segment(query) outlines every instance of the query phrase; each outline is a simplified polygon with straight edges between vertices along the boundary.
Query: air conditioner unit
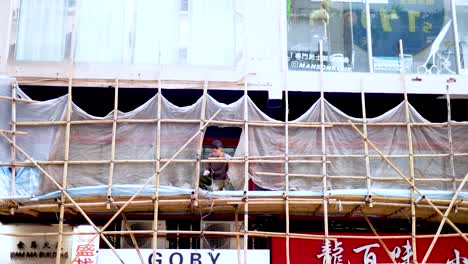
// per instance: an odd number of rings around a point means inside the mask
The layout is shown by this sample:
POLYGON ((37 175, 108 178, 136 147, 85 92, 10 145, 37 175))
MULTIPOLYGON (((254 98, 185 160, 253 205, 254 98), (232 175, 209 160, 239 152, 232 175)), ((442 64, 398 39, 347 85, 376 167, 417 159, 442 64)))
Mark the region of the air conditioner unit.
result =
MULTIPOLYGON (((236 236, 228 235, 223 237, 219 235, 219 236, 206 235, 206 236, 201 238, 201 249, 237 249, 237 240, 236 236)), ((243 228, 243 222, 239 222, 239 225, 236 231, 236 223, 231 221, 203 221, 201 224, 201 229, 204 231, 234 232, 239 231, 243 228)), ((239 238, 240 242, 240 248, 243 249, 243 238, 241 234, 239 238)))
MULTIPOLYGON (((148 230, 153 230, 153 221, 149 220, 127 220, 130 227, 131 231, 148 230)), ((152 241, 153 237, 152 234, 134 234, 136 240, 139 248, 144 249, 144 248, 151 249, 152 247, 152 241)), ((121 237, 121 248, 135 248, 135 247, 129 234, 121 237)), ((165 237, 160 237, 158 234, 157 243, 157 249, 166 249, 169 247, 169 243, 165 237)), ((166 230, 166 222, 161 220, 162 221, 158 221, 158 230, 166 230)), ((121 231, 127 230, 126 226, 124 221, 122 221, 121 226, 121 231)))

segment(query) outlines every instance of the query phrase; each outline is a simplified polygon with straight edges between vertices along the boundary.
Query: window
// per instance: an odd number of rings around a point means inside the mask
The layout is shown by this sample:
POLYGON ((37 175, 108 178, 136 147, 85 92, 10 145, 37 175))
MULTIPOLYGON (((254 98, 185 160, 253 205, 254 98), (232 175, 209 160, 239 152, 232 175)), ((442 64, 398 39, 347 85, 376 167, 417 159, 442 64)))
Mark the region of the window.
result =
POLYGON ((299 0, 288 0, 287 16, 288 18, 288 61, 289 69, 294 70, 305 70, 320 71, 320 61, 319 42, 322 41, 323 45, 323 57, 324 71, 334 71, 345 72, 358 71, 356 72, 368 71, 367 42, 365 24, 365 7, 363 3, 358 3, 351 0, 343 1, 299 0))
POLYGON ((456 0, 456 8, 457 22, 459 41, 460 54, 461 68, 462 72, 468 73, 468 0, 456 0))
POLYGON ((20 0, 20 14, 15 59, 23 61, 63 61, 67 59, 65 52, 66 48, 71 46, 69 30, 72 21, 76 24, 74 37, 75 61, 79 63, 144 64, 180 64, 234 66, 240 55, 239 43, 241 31, 242 18, 237 7, 239 0, 130 0, 20 0))
POLYGON ((65 59, 66 41, 68 36, 67 31, 67 20, 70 1, 64 0, 24 0, 20 2, 20 12, 16 35, 17 35, 14 58, 18 61, 61 61, 65 59))
POLYGON ((384 3, 370 3, 370 9, 374 71, 377 72, 399 72, 399 39, 403 40, 404 55, 406 72, 425 74, 451 74, 456 72, 455 48, 453 38, 453 30, 451 19, 450 0, 389 0, 384 3))

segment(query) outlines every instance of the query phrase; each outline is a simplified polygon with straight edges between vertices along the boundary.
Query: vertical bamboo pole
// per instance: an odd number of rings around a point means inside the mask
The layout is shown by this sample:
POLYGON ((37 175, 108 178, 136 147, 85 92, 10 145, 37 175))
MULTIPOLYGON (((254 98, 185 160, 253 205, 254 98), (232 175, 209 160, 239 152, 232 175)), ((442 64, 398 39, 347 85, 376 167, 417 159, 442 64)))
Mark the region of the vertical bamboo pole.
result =
MULTIPOLYGON (((69 165, 70 144, 71 124, 72 102, 72 86, 73 84, 72 77, 70 74, 69 79, 68 86, 66 118, 65 136, 64 153, 64 160, 65 162, 63 168, 62 188, 65 189, 67 188, 67 181, 69 165)), ((65 195, 63 190, 61 193, 59 219, 59 230, 56 261, 56 264, 60 264, 61 260, 61 254, 63 242, 63 233, 64 209, 64 205, 66 201, 65 195)))
MULTIPOLYGON (((409 157, 409 180, 413 185, 415 184, 414 177, 414 155, 411 125, 409 103, 406 84, 406 80, 405 71, 406 73, 405 65, 403 43, 401 39, 399 40, 400 60, 400 74, 404 97, 405 112, 406 120, 407 137, 409 157)), ((411 187, 411 209, 412 239, 413 261, 414 264, 417 264, 416 232, 416 220, 415 197, 415 191, 413 187, 411 187)))
POLYGON ((152 263, 156 263, 156 253, 158 245, 157 246, 158 234, 158 229, 159 207, 159 191, 160 183, 161 151, 161 119, 162 97, 162 87, 161 72, 159 75, 158 82, 157 105, 157 127, 155 159, 156 159, 155 168, 154 181, 155 179, 155 187, 156 189, 154 198, 153 196, 154 204, 153 227, 153 233, 152 248, 153 252, 152 263))
MULTIPOLYGON (((205 131, 201 131, 199 135, 199 144, 197 150, 197 160, 195 169, 194 174, 194 181, 195 197, 194 206, 198 206, 198 202, 199 186, 200 176, 201 164, 202 154, 203 140, 205 135, 205 131)), ((207 97, 208 81, 209 80, 205 80, 203 89, 202 104, 201 112, 200 117, 200 129, 204 126, 204 122, 206 114, 207 97)))
POLYGON ((115 80, 114 95, 114 103, 113 120, 112 127, 111 150, 111 157, 109 169, 109 174, 108 185, 107 196, 108 200, 106 205, 107 209, 110 209, 110 201, 112 198, 112 192, 113 178, 115 169, 116 149, 116 142, 118 111, 119 88, 119 80, 117 79, 115 80))
POLYGON ((244 246, 244 264, 247 264, 248 236, 248 211, 249 207, 248 202, 249 175, 249 127, 248 123, 249 119, 248 102, 248 86, 247 73, 244 79, 244 136, 245 134, 244 149, 245 153, 244 154, 244 246))
MULTIPOLYGON (((240 245, 240 238, 239 234, 236 234, 236 244, 237 254, 238 264, 241 264, 240 245)), ((238 232, 240 231, 239 220, 239 206, 236 205, 235 208, 235 222, 236 230, 234 231, 238 232)))
POLYGON ((69 61, 69 75, 68 86, 67 101, 66 120, 65 135, 64 156, 63 175, 62 184, 62 188, 60 201, 59 224, 59 232, 57 248, 56 264, 60 264, 61 260, 62 247, 63 243, 63 225, 65 208, 64 206, 66 199, 65 191, 67 187, 68 170, 69 164, 68 164, 70 153, 70 146, 71 124, 72 102, 73 73, 74 69, 75 35, 75 16, 73 16, 71 26, 70 50, 69 61))
POLYGON ((455 180, 456 180, 455 168, 454 159, 453 140, 453 136, 451 122, 451 104, 449 88, 449 84, 447 84, 446 88, 446 92, 447 112, 447 117, 448 121, 447 125, 448 131, 449 154, 451 172, 453 180, 453 189, 455 192, 457 184, 455 180))
MULTIPOLYGON (((451 210, 454 205, 459 194, 462 190, 468 178, 468 174, 466 174, 463 181, 460 184, 453 197, 442 219, 435 236, 424 256, 422 264, 426 263, 439 237, 443 227, 451 210)), ((451 108, 450 99, 449 84, 447 84, 446 89, 447 104, 448 116, 448 130, 450 153, 451 172, 454 180, 453 184, 456 189, 456 184, 455 179, 456 179, 453 153, 452 128, 450 124, 451 120, 451 108)))
MULTIPOLYGON (((367 197, 371 197, 372 193, 371 189, 372 189, 371 175, 370 170, 370 166, 369 149, 367 141, 364 141, 364 151, 365 159, 366 173, 367 197)), ((361 80, 361 95, 363 123, 363 132, 366 138, 368 137, 367 118, 366 110, 366 106, 365 93, 362 81, 362 78, 361 80)))
MULTIPOLYGON (((17 129, 16 122, 17 121, 16 114, 16 108, 17 104, 15 100, 11 100, 11 116, 10 131, 14 132, 11 134, 12 139, 11 150, 11 161, 12 165, 11 170, 12 168, 11 175, 11 184, 10 188, 11 196, 12 197, 16 196, 16 190, 15 186, 16 176, 16 167, 14 164, 16 161, 16 150, 14 146, 16 143, 16 127, 17 129)), ((15 84, 11 86, 11 90, 12 98, 16 98, 17 96, 17 83, 15 83, 15 84)), ((10 211, 11 214, 14 214, 15 210, 13 207, 10 211)))
POLYGON ((284 126, 285 132, 285 154, 284 158, 285 164, 284 168, 285 178, 285 205, 286 227, 286 256, 287 264, 290 264, 290 225, 289 202, 289 100, 288 89, 285 85, 285 128, 284 126))
POLYGON ((325 130, 325 103, 323 83, 323 67, 323 44, 322 39, 319 44, 320 52, 320 75, 319 79, 320 91, 321 113, 320 117, 321 131, 321 148, 322 154, 321 158, 322 164, 322 181, 323 199, 324 221, 324 232, 325 254, 325 263, 330 264, 330 242, 329 237, 328 214, 328 206, 327 183, 327 164, 326 162, 327 158, 325 130))

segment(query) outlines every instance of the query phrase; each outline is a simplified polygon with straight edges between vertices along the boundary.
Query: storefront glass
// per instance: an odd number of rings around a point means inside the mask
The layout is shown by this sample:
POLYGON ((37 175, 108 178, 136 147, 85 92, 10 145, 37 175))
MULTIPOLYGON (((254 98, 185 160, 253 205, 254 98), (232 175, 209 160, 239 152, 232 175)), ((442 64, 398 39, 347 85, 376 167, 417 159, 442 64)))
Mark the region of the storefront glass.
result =
POLYGON ((319 42, 322 41, 323 45, 323 67, 324 71, 346 72, 368 72, 367 42, 365 24, 365 5, 352 0, 336 1, 288 0, 288 65, 290 70, 297 70, 320 71, 320 61, 319 42))
POLYGON ((460 56, 461 67, 461 71, 466 74, 468 73, 468 0, 456 0, 456 7, 457 23, 459 40, 460 56))
POLYGON ((406 73, 433 74, 452 74, 456 72, 455 49, 451 16, 450 0, 383 0, 381 1, 371 1, 370 8, 374 72, 399 72, 400 64, 399 40, 402 38, 406 73))

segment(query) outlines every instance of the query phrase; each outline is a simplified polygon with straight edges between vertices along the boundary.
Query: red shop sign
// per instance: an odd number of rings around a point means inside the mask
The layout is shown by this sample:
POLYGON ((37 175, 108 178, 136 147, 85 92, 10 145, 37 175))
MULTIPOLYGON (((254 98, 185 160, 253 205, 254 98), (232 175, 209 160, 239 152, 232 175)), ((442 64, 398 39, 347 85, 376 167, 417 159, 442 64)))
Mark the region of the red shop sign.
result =
MULTIPOLYGON (((363 238, 356 236, 352 238, 339 238, 330 242, 329 249, 331 264, 371 264, 392 263, 384 248, 377 239, 363 238)), ((464 241, 461 237, 439 237, 436 244, 431 253, 427 263, 433 264, 437 263, 450 264, 468 264, 468 243, 464 241)), ((317 240, 290 238, 290 258, 291 264, 320 264, 325 263, 325 254, 326 250, 323 241, 317 240)), ((382 239, 393 256, 397 263, 413 263, 413 252, 410 238, 406 239, 382 239)), ((282 264, 286 263, 286 238, 272 238, 272 264, 282 264)), ((418 262, 422 261, 427 250, 432 242, 432 238, 417 238, 417 251, 416 251, 418 262)), ((368 234, 367 238, 373 234, 368 234)))

